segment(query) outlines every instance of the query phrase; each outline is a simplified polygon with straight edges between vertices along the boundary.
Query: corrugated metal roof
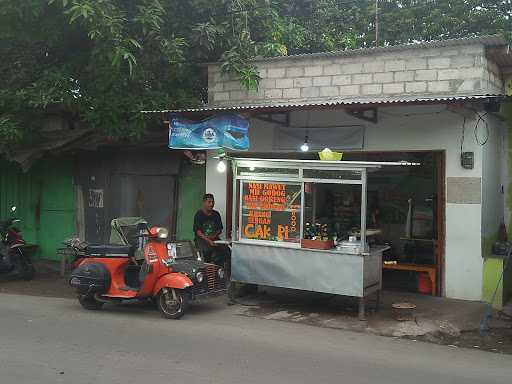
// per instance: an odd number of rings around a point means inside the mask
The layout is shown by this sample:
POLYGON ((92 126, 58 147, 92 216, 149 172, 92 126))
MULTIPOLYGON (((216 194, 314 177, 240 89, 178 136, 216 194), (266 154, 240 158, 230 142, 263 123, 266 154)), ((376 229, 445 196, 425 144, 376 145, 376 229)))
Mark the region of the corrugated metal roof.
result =
MULTIPOLYGON (((388 46, 351 49, 340 51, 310 53, 282 56, 263 58, 256 58, 252 61, 258 62, 275 61, 306 58, 319 58, 345 56, 351 56, 364 55, 378 53, 389 53, 399 51, 409 50, 423 48, 421 49, 450 47, 474 44, 480 44, 486 47, 508 46, 508 42, 502 37, 498 35, 483 35, 485 36, 460 38, 452 39, 427 41, 388 46)), ((208 63, 211 64, 219 64, 217 63, 208 63)))
POLYGON ((488 94, 485 95, 446 96, 417 98, 411 97, 394 98, 390 97, 383 99, 370 99, 366 98, 362 99, 339 99, 316 101, 309 101, 282 103, 244 104, 221 106, 207 106, 195 108, 190 108, 170 110, 162 110, 142 111, 142 113, 192 113, 215 112, 271 110, 284 109, 294 109, 304 107, 316 107, 325 108, 339 106, 343 106, 386 105, 413 103, 423 104, 433 103, 467 101, 475 101, 485 99, 507 98, 507 95, 499 94, 492 95, 488 94))

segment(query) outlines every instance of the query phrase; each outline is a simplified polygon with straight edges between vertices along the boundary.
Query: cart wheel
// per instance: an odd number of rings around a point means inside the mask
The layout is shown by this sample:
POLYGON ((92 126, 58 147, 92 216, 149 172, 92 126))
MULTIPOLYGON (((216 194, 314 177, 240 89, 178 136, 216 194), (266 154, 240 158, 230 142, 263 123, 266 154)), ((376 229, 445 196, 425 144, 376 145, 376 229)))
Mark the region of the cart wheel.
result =
POLYGON ((157 305, 160 312, 163 317, 170 319, 179 319, 184 315, 186 308, 188 304, 188 300, 187 296, 183 290, 171 288, 164 288, 158 296, 157 301, 157 305))
POLYGON ((88 295, 79 295, 78 298, 79 302, 83 308, 87 309, 88 310, 98 310, 102 308, 104 304, 104 303, 95 299, 94 296, 88 295))

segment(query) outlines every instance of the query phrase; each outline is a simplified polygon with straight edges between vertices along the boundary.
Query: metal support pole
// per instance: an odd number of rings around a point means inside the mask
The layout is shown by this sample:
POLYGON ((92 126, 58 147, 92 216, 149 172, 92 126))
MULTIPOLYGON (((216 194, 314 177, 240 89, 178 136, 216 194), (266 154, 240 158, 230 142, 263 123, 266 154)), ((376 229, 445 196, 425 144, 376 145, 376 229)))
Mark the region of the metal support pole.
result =
POLYGON ((367 251, 366 246, 366 227, 367 205, 367 170, 363 169, 361 172, 361 179, 362 183, 361 188, 361 234, 360 238, 361 244, 361 252, 363 253, 367 251))
MULTIPOLYGON (((301 181, 301 202, 300 223, 300 239, 304 239, 304 220, 305 210, 304 212, 305 204, 305 185, 304 181, 301 181)), ((302 180, 303 176, 303 170, 301 167, 299 170, 299 179, 302 180)))
POLYGON ((365 305, 365 297, 361 297, 359 300, 358 317, 360 321, 364 321, 366 320, 365 305))
POLYGON ((232 164, 233 180, 232 206, 232 217, 231 240, 233 241, 238 240, 237 231, 237 200, 238 202, 236 191, 237 193, 237 164, 235 160, 232 160, 232 164))

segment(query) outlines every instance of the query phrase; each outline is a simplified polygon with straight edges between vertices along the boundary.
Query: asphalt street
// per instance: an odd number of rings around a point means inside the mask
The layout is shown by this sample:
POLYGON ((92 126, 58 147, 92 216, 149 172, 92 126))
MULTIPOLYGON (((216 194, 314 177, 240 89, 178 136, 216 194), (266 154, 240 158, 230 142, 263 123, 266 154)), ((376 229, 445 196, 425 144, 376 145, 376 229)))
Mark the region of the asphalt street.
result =
POLYGON ((194 305, 182 320, 164 320, 155 309, 136 306, 109 307, 97 312, 83 310, 75 300, 4 294, 0 294, 0 384, 106 383, 135 384, 183 383, 187 384, 204 383, 243 384, 258 383, 336 383, 423 384, 440 383, 451 384, 512 383, 512 356, 382 337, 244 316, 235 307, 228 307, 222 300, 194 305))

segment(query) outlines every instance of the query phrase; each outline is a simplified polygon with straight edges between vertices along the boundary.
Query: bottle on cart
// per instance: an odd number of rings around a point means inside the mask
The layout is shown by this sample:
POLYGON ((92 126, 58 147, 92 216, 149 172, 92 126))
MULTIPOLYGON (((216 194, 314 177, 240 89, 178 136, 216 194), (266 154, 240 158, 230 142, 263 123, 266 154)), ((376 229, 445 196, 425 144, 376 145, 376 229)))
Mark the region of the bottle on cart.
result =
POLYGON ((311 239, 312 237, 311 229, 311 225, 308 221, 305 225, 304 233, 303 237, 305 238, 303 239, 311 239))
POLYGON ((315 228, 315 240, 321 240, 321 225, 320 223, 316 223, 315 228))
POLYGON ((329 239, 328 226, 327 224, 323 224, 321 227, 321 240, 326 241, 330 240, 329 239))

